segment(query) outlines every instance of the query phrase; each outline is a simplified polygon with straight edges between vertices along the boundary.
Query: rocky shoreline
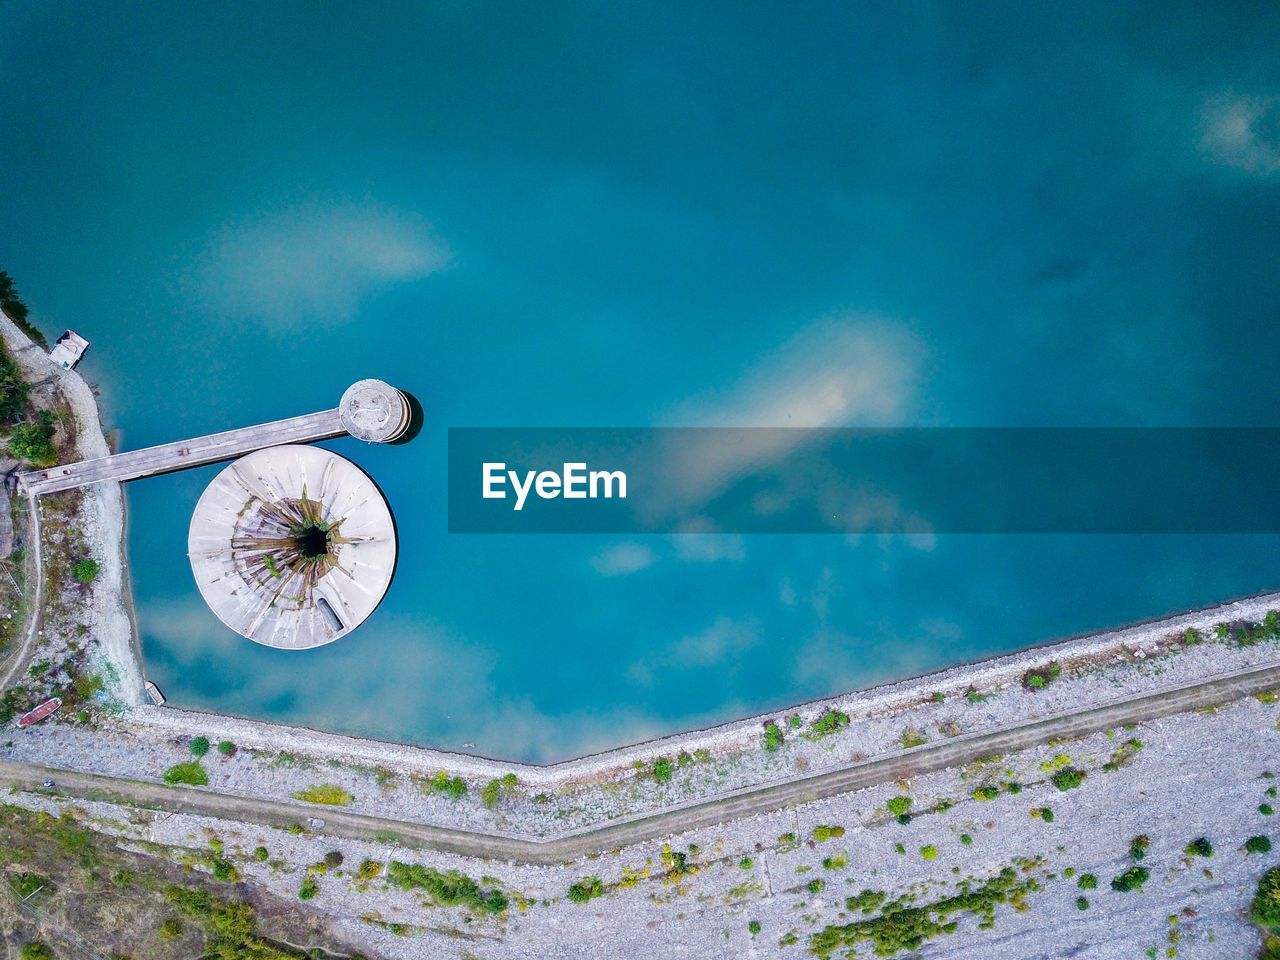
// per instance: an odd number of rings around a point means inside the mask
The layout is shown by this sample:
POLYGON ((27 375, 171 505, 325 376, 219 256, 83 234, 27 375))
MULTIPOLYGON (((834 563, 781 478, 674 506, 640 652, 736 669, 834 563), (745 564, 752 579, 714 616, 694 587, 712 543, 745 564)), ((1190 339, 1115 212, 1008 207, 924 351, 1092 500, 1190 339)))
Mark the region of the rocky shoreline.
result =
MULTIPOLYGON (((125 515, 123 491, 118 483, 106 483, 83 489, 79 510, 79 532, 83 535, 100 567, 88 599, 88 612, 94 626, 94 654, 111 689, 112 698, 129 706, 144 702, 141 654, 134 625, 126 568, 125 515)), ((93 390, 78 373, 55 366, 44 352, 0 310, 0 337, 35 390, 54 391, 76 417, 75 452, 77 459, 88 459, 110 455, 93 390)), ((38 525, 44 512, 39 508, 31 514, 37 525, 32 540, 40 544, 38 525)))

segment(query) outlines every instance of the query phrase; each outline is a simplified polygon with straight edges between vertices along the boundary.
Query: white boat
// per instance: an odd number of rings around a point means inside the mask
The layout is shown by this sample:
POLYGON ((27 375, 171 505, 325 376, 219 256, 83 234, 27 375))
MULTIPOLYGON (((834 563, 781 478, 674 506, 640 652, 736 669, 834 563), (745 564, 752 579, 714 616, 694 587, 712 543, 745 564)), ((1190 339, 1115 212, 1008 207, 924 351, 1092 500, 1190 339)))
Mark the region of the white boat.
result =
POLYGON ((164 705, 166 699, 154 682, 148 680, 144 684, 144 688, 152 701, 156 706, 164 705))
POLYGON ((71 330, 66 330, 58 339, 49 355, 51 361, 64 369, 73 369, 90 345, 88 340, 71 330))

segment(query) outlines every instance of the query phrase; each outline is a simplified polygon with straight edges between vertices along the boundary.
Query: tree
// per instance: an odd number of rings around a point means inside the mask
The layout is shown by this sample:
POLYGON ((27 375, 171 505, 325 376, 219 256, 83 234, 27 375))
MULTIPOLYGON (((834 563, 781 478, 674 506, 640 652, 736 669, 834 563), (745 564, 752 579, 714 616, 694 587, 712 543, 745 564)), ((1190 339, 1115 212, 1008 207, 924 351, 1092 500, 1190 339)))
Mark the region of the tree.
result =
POLYGON ((72 575, 80 583, 87 585, 93 582, 96 578, 100 570, 99 564, 93 558, 83 558, 72 567, 72 575))
POLYGON ((12 358, 2 343, 0 343, 0 419, 11 421, 22 411, 29 397, 30 387, 24 378, 21 369, 12 358))
POLYGON ((1256 924, 1268 932, 1280 932, 1280 867, 1269 870, 1260 878, 1254 900, 1251 907, 1251 917, 1256 924))
POLYGON ((41 411, 38 421, 21 424, 14 428, 8 442, 8 450, 16 457, 37 465, 52 463, 55 458, 56 450, 52 442, 54 431, 54 417, 47 411, 41 411))
POLYGON ((29 320, 27 307, 20 297, 14 280, 6 271, 0 271, 0 309, 25 333, 43 349, 48 349, 48 342, 44 336, 29 320))

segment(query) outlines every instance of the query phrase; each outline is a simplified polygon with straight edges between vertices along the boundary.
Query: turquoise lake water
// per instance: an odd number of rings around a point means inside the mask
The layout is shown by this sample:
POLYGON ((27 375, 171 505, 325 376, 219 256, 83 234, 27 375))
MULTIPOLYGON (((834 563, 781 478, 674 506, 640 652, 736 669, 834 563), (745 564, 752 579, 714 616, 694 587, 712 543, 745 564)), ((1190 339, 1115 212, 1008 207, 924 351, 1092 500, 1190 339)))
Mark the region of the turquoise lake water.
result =
POLYGON ((379 482, 398 518, 401 558, 387 601, 354 635, 305 655, 264 649, 223 629, 199 598, 184 554, 189 513, 217 466, 129 485, 131 573, 147 671, 176 704, 542 762, 772 708, 1090 630, 1280 587, 1280 537, 693 537, 465 536, 446 533, 446 428, 450 426, 851 425, 1279 425, 1280 9, 1242 5, 798 5, 710 4, 701 6, 393 4, 321 14, 311 5, 0 5, 0 258, 49 334, 71 326, 94 341, 82 371, 101 388, 105 418, 127 448, 330 407, 351 380, 376 375, 416 394, 427 412, 423 434, 404 448, 331 442, 379 482))

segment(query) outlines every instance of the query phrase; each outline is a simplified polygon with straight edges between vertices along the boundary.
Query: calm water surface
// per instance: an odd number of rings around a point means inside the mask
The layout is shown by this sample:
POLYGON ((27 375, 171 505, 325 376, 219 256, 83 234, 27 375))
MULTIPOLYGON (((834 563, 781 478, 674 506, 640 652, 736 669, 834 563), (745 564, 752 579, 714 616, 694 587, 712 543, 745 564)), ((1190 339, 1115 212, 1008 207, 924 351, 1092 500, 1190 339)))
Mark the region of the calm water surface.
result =
POLYGON ((387 4, 321 16, 312 5, 49 5, 13 1, 0 7, 0 256, 48 332, 72 326, 94 341, 83 371, 101 386, 105 416, 127 448, 329 407, 353 378, 378 375, 422 400, 428 426, 411 446, 387 449, 334 441, 384 488, 400 524, 401 560, 388 600, 356 634, 306 655, 263 649, 225 630, 199 600, 184 554, 189 512, 216 467, 131 484, 129 556, 147 670, 174 703, 541 762, 1280 585, 1280 542, 1268 537, 450 537, 444 525, 447 426, 738 424, 1278 425, 1279 421, 1280 9, 1244 5, 1072 5, 751 6, 387 4))

